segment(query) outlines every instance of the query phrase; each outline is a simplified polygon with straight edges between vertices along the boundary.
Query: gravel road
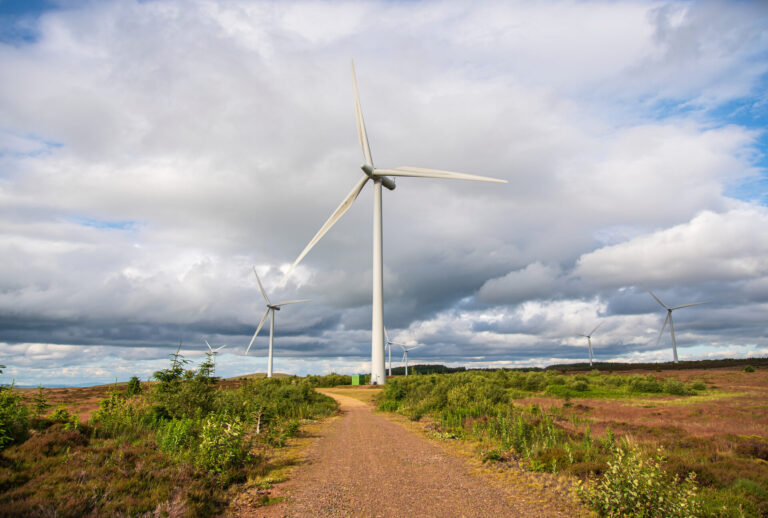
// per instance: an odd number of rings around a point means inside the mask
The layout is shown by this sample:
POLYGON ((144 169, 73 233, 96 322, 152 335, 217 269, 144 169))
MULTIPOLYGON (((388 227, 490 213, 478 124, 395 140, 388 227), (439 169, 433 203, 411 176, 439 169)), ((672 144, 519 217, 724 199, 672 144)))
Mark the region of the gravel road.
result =
POLYGON ((529 498, 516 498, 516 489, 492 483, 485 477, 478 476, 466 459, 448 452, 415 433, 381 415, 372 412, 371 407, 356 399, 336 394, 329 394, 339 402, 343 415, 332 422, 310 450, 307 463, 295 470, 286 488, 287 497, 284 502, 265 508, 250 516, 283 517, 350 516, 373 517, 459 517, 566 516, 558 506, 549 506, 543 501, 534 502, 529 498))

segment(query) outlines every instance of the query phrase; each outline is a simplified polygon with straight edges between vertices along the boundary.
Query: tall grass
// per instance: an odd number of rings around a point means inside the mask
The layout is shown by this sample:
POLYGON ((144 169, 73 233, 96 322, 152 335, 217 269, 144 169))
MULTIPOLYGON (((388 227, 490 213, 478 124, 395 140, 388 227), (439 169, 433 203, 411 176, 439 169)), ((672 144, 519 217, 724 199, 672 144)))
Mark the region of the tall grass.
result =
POLYGON ((635 489, 636 504, 666 511, 645 516, 768 516, 768 501, 760 496, 768 493, 768 443, 762 438, 672 438, 667 442, 664 462, 657 458, 656 444, 628 446, 608 428, 601 437, 593 436, 588 419, 579 416, 571 407, 571 398, 644 398, 665 395, 688 397, 708 389, 702 381, 686 384, 674 379, 659 379, 652 375, 606 375, 595 371, 576 375, 564 375, 556 371, 536 372, 502 371, 470 371, 455 374, 416 376, 391 380, 384 388, 378 404, 380 410, 397 412, 416 420, 429 416, 437 437, 445 439, 468 439, 481 443, 486 460, 502 460, 514 463, 528 470, 566 473, 588 482, 581 497, 604 515, 621 515, 621 506, 634 504, 616 500, 617 487, 610 480, 619 471, 628 481, 633 475, 642 486, 635 489), (517 399, 530 396, 553 396, 562 398, 562 404, 545 408, 517 403, 517 399), (700 488, 696 491, 692 472, 700 488))

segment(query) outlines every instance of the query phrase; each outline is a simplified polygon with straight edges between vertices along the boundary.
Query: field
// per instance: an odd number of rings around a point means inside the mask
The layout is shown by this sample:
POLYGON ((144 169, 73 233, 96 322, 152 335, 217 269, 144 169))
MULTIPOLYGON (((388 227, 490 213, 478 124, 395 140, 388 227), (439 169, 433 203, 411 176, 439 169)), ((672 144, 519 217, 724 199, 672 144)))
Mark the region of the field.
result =
MULTIPOLYGON (((394 411, 424 423, 435 439, 473 442, 484 460, 514 469, 559 473, 584 482, 583 497, 589 499, 588 488, 596 491, 609 477, 618 480, 634 454, 648 466, 661 456, 655 489, 676 488, 682 494, 688 486, 682 483, 693 472, 697 507, 695 516, 768 516, 768 369, 734 368, 612 372, 594 370, 586 373, 536 372, 473 372, 400 378, 386 386, 378 406, 381 410, 394 411)), ((620 492, 627 493, 636 488, 622 487, 620 492)))
POLYGON ((283 476, 285 465, 296 462, 292 453, 285 451, 285 446, 318 419, 337 412, 335 401, 314 391, 310 380, 293 377, 215 380, 205 364, 190 370, 182 357, 175 356, 169 368, 158 372, 152 384, 137 382, 83 388, 27 389, 0 389, 0 516, 207 516, 229 514, 274 502, 269 488, 283 476))

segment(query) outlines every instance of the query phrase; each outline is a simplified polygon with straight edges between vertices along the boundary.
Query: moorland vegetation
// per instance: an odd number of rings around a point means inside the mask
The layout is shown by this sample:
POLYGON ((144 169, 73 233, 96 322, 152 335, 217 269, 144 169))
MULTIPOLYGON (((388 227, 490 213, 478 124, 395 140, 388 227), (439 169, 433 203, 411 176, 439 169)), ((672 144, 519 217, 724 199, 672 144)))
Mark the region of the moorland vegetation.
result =
POLYGON ((300 431, 300 423, 335 413, 337 406, 333 400, 314 391, 312 387, 345 381, 343 377, 303 379, 297 377, 250 379, 227 391, 213 375, 209 359, 193 369, 177 350, 168 367, 155 373, 153 383, 140 383, 136 377, 123 387, 115 386, 86 423, 61 406, 49 414, 51 406, 41 387, 27 404, 11 386, 0 387, 0 516, 112 516, 163 515, 208 516, 221 514, 236 494, 250 488, 255 490, 264 505, 270 503, 269 489, 272 454, 300 431))
POLYGON ((686 434, 677 429, 657 430, 649 426, 604 428, 599 435, 592 430, 592 420, 580 408, 587 408, 582 402, 596 399, 622 401, 659 398, 705 398, 715 390, 702 380, 685 382, 673 377, 662 378, 652 374, 605 374, 595 370, 585 374, 565 375, 555 370, 530 372, 500 371, 470 371, 453 374, 414 376, 393 379, 385 386, 378 403, 379 410, 401 413, 413 420, 427 419, 434 437, 445 440, 474 440, 485 461, 506 463, 531 471, 558 473, 572 476, 578 480, 577 491, 582 500, 604 516, 684 517, 691 516, 768 516, 768 443, 763 437, 728 434, 697 436, 686 434))

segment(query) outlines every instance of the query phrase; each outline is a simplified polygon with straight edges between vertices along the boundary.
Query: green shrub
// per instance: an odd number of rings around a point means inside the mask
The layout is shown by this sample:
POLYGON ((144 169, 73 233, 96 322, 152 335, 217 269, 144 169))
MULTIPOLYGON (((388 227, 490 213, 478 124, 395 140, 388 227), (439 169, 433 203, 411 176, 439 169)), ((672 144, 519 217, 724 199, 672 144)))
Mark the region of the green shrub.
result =
POLYGON ((747 373, 751 373, 755 372, 755 368, 753 366, 749 365, 742 370, 747 373))
POLYGON ((141 383, 138 377, 134 376, 129 379, 125 393, 126 397, 131 397, 139 394, 142 392, 142 388, 141 383))
POLYGON ((681 396, 690 394, 685 385, 682 381, 673 378, 669 378, 664 382, 663 391, 666 393, 672 395, 677 395, 681 396))
POLYGON ((173 419, 160 425, 157 434, 157 442, 160 449, 164 452, 174 454, 183 453, 193 445, 195 439, 197 422, 192 419, 173 419))
POLYGON ((70 420, 71 416, 67 409, 63 407, 60 407, 55 410, 50 419, 55 422, 64 423, 70 420))
POLYGON ((691 389, 697 391, 702 391, 707 389, 707 386, 705 382, 698 380, 691 384, 691 389))
POLYGON ((44 392, 42 385, 39 385, 37 392, 33 398, 32 407, 34 411, 34 416, 38 418, 42 417, 46 413, 48 409, 51 405, 48 401, 48 399, 44 392))
POLYGON ((212 414, 205 419, 200 432, 200 440, 195 458, 195 464, 199 467, 208 471, 218 473, 241 465, 250 458, 250 444, 245 437, 245 427, 239 417, 231 417, 226 415, 212 414))
POLYGON ((29 414, 27 406, 23 402, 21 396, 8 389, 2 389, 0 392, 0 452, 8 445, 25 440, 29 430, 29 414))
POLYGON ((629 376, 628 383, 629 392, 646 393, 659 393, 663 392, 663 385, 652 375, 643 376, 637 375, 629 376))
POLYGON ((576 391, 580 392, 584 392, 589 390, 589 386, 588 382, 581 380, 575 380, 577 381, 573 381, 570 385, 570 388, 576 391))
POLYGON ((696 493, 695 475, 691 473, 681 484, 676 475, 671 484, 661 465, 663 459, 658 451, 655 458, 647 458, 635 443, 626 442, 614 449, 612 459, 608 461, 608 468, 605 474, 595 483, 580 484, 577 488, 578 495, 602 516, 630 516, 644 518, 685 518, 698 516, 700 508, 696 493))

